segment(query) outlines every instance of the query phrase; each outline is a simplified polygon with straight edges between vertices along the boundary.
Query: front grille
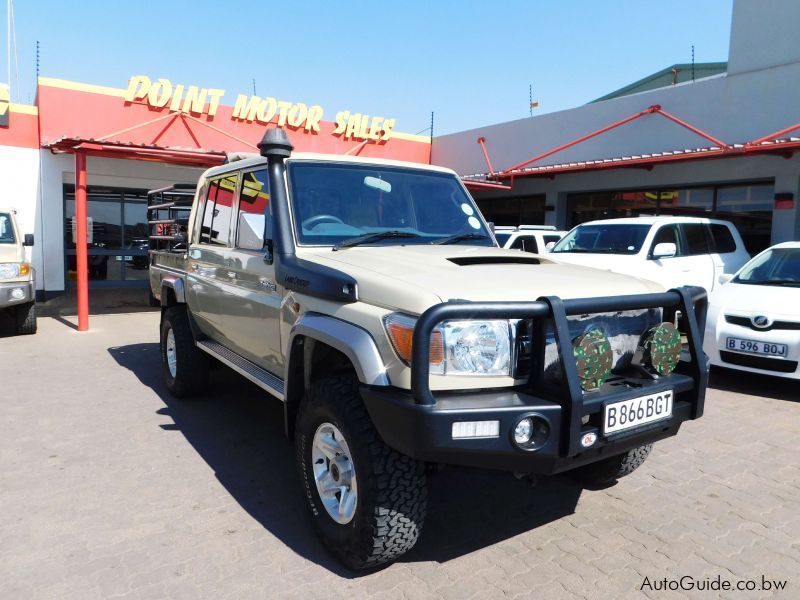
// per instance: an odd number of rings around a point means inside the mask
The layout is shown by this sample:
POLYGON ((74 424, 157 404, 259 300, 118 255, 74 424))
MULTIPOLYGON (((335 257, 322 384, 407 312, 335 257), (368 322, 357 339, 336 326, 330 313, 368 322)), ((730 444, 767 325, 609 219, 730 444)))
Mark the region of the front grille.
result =
POLYGON ((757 331, 782 330, 800 330, 800 322, 780 321, 775 321, 768 326, 769 327, 760 328, 753 325, 751 318, 747 317, 731 315, 725 315, 726 322, 748 328, 757 331))
POLYGON ((720 355, 723 362, 740 366, 785 373, 793 373, 797 370, 798 362, 780 359, 736 353, 725 351, 720 351, 720 355))

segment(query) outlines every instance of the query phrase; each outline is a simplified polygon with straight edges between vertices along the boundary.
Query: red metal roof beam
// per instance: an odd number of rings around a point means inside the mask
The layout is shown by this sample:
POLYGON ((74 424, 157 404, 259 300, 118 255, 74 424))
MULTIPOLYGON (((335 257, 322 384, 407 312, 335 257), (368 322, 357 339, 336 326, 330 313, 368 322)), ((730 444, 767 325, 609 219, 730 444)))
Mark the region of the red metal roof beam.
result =
POLYGON ((488 167, 490 176, 494 176, 495 172, 490 159, 488 153, 485 142, 486 142, 486 138, 482 136, 477 139, 477 143, 480 145, 486 162, 488 167))
POLYGON ((654 105, 644 110, 588 134, 566 143, 553 149, 507 169, 498 174, 502 176, 506 176, 512 172, 547 157, 597 136, 628 123, 641 117, 658 111, 662 108, 658 105, 654 105))
POLYGON ((727 149, 731 147, 726 143, 697 128, 673 115, 661 109, 661 107, 656 105, 656 107, 651 107, 656 109, 654 112, 659 114, 711 142, 722 149, 727 149))
POLYGON ((780 130, 747 143, 745 146, 756 146, 769 141, 774 141, 786 134, 800 129, 800 123, 794 125, 780 130))

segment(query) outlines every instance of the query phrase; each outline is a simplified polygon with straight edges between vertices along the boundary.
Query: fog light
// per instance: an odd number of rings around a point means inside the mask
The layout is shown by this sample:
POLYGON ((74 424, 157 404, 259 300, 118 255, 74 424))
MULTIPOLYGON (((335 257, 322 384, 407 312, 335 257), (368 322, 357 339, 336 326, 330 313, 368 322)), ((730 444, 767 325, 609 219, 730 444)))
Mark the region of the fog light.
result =
POLYGON ((599 329, 594 328, 574 339, 573 344, 573 352, 582 389, 586 391, 597 390, 606 380, 611 372, 613 361, 613 354, 611 346, 605 334, 599 329))
POLYGON ((511 431, 511 436, 512 440, 517 447, 523 450, 536 450, 545 445, 549 438, 550 434, 550 425, 542 416, 535 415, 521 417, 516 423, 511 431))
POLYGON ((14 288, 10 291, 10 295, 11 299, 18 300, 24 299, 25 295, 24 289, 20 288, 14 288))
POLYGON ((644 337, 640 347, 641 361, 642 365, 651 369, 659 375, 667 375, 674 370, 679 361, 681 352, 681 337, 679 332, 672 323, 664 322, 648 331, 644 337))
POLYGON ((454 422, 451 431, 452 439, 479 438, 488 438, 499 437, 499 420, 492 420, 490 421, 454 422))
POLYGON ((513 435, 515 443, 519 445, 527 444, 531 439, 533 432, 533 424, 531 418, 524 418, 519 421, 515 427, 513 435))

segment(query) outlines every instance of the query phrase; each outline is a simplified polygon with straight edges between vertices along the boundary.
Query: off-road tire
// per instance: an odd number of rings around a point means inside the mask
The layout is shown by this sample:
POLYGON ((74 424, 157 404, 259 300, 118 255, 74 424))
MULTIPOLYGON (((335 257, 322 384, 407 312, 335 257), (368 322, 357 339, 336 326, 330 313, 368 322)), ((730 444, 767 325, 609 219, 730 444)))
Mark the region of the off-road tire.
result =
POLYGON ((16 307, 16 330, 18 335, 29 335, 37 333, 37 327, 36 306, 35 302, 30 302, 16 307))
POLYGON ((643 464, 650 453, 653 443, 632 449, 625 453, 604 459, 577 469, 573 472, 577 479, 583 483, 591 485, 605 485, 612 484, 621 478, 630 474, 643 464))
POLYGON ((394 451, 382 441, 374 427, 360 397, 357 380, 351 375, 339 375, 324 379, 314 384, 308 397, 303 400, 298 413, 295 441, 296 456, 304 494, 318 535, 329 550, 348 567, 354 570, 369 569, 394 560, 413 548, 421 533, 426 513, 427 493, 423 463, 394 451), (358 492, 355 514, 349 523, 341 524, 334 521, 323 506, 314 479, 311 451, 315 433, 321 423, 334 424, 343 434, 349 447, 355 469, 358 492))
POLYGON ((184 306, 179 306, 168 307, 162 314, 160 344, 162 371, 166 386, 172 395, 179 398, 187 398, 200 394, 206 386, 208 381, 209 361, 209 356, 196 347, 189 322, 189 318, 184 306), (172 330, 175 342, 176 370, 174 377, 170 372, 167 357, 167 338, 170 330, 172 330))

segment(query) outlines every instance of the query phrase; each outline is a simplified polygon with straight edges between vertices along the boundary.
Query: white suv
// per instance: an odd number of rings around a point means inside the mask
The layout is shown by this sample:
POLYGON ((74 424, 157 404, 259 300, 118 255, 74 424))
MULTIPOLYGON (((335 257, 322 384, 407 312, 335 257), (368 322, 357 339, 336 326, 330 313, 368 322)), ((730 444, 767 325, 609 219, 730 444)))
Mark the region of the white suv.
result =
POLYGON ((556 230, 554 226, 536 225, 521 225, 516 227, 512 226, 494 226, 494 233, 499 245, 507 249, 516 249, 528 252, 542 254, 549 251, 548 245, 552 246, 568 232, 556 230))
POLYGON ((698 285, 710 291, 719 285, 719 275, 734 273, 750 259, 740 235, 733 224, 727 221, 689 217, 661 216, 612 219, 587 222, 572 229, 551 251, 554 258, 562 262, 600 268, 620 273, 634 275, 660 283, 668 289, 683 285, 698 285))

